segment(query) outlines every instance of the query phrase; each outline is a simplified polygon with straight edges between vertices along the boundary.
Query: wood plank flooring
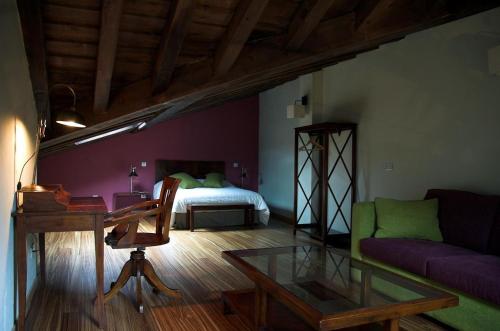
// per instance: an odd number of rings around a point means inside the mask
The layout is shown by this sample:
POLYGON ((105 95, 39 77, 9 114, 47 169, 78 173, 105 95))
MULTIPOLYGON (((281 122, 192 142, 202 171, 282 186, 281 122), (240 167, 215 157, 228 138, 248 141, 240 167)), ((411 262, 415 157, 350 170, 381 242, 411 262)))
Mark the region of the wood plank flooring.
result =
MULTIPOLYGON (((182 290, 183 300, 176 302, 162 295, 155 295, 147 283, 143 282, 144 315, 137 313, 133 307, 134 289, 134 278, 129 282, 119 295, 106 304, 106 312, 109 330, 143 330, 250 331, 236 315, 223 315, 220 294, 223 290, 247 288, 253 286, 249 280, 221 258, 222 250, 283 246, 310 243, 310 239, 301 233, 294 237, 290 226, 277 221, 272 221, 269 227, 198 230, 192 233, 186 230, 175 230, 171 232, 171 241, 167 245, 146 249, 146 256, 153 264, 157 272, 168 286, 182 290)), ((95 287, 94 248, 93 234, 89 232, 81 233, 52 233, 46 235, 47 263, 47 276, 46 285, 38 289, 34 296, 27 324, 29 330, 98 330, 93 319, 93 300, 95 287)), ((105 282, 107 290, 110 283, 116 279, 122 266, 129 258, 130 249, 114 250, 106 246, 105 251, 105 282)), ((402 320, 401 327, 407 330, 443 330, 419 316, 402 320)), ((143 230, 154 231, 151 224, 141 224, 143 230)))

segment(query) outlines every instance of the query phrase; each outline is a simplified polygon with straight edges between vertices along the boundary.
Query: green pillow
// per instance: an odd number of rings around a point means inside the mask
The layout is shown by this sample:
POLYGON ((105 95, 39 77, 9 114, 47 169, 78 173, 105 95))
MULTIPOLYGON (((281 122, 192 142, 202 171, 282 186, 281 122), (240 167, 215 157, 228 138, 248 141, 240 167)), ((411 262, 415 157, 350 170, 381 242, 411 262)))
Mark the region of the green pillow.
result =
POLYGON ((377 223, 377 230, 375 233, 375 238, 402 238, 425 239, 442 242, 443 240, 439 227, 438 214, 438 199, 423 200, 417 201, 402 201, 391 199, 375 198, 375 204, 377 223))
POLYGON ((206 175, 206 178, 203 184, 204 187, 211 188, 222 188, 223 186, 224 175, 220 173, 210 173, 206 175))
POLYGON ((203 185, 189 174, 182 172, 171 175, 169 176, 173 178, 180 179, 181 181, 179 187, 183 188, 184 189, 188 189, 202 187, 203 185))

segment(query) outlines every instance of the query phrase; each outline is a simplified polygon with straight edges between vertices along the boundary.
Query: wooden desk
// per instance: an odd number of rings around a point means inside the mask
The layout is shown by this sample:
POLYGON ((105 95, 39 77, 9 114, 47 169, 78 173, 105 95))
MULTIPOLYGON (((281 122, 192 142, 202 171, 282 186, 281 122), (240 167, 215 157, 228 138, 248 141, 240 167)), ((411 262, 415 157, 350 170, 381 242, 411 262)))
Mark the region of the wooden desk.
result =
POLYGON ((26 252, 26 233, 39 233, 39 238, 40 269, 42 285, 45 281, 45 232, 94 231, 95 241, 96 281, 96 287, 97 295, 95 303, 95 307, 97 319, 100 328, 105 329, 106 325, 104 305, 104 216, 108 211, 104 200, 100 197, 95 198, 91 197, 76 197, 71 199, 67 210, 63 211, 45 212, 25 212, 21 209, 16 212, 15 217, 15 237, 18 286, 19 308, 19 317, 17 325, 17 331, 25 331, 26 305, 26 283, 27 275, 26 252))

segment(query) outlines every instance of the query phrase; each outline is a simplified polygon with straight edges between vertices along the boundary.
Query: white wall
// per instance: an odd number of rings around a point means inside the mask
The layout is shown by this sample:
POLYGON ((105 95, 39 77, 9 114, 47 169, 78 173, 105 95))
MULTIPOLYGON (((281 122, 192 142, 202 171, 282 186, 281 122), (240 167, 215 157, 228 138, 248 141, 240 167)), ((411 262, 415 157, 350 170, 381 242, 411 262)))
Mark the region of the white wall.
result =
POLYGON ((260 94, 259 101, 259 191, 268 202, 272 210, 290 216, 293 204, 294 145, 294 128, 312 124, 312 113, 308 112, 304 118, 298 119, 286 119, 286 107, 310 92, 312 81, 312 75, 305 75, 300 78, 269 90, 260 94))
MULTIPOLYGON (((497 172, 500 161, 500 77, 488 74, 488 49, 500 44, 500 8, 411 35, 401 41, 383 46, 378 50, 363 54, 355 59, 321 70, 322 84, 314 83, 314 88, 321 88, 323 92, 316 92, 323 100, 322 107, 313 107, 313 122, 334 121, 353 121, 358 123, 358 200, 370 200, 378 196, 412 199, 422 198, 428 188, 452 188, 500 194, 500 177, 497 172), (384 171, 387 162, 393 163, 394 171, 384 171)), ((261 162, 261 173, 275 175, 273 181, 288 189, 293 188, 293 172, 288 171, 293 159, 293 151, 288 144, 280 147, 276 142, 287 138, 278 135, 289 134, 288 140, 293 141, 292 123, 284 119, 260 127, 261 158, 274 159, 275 163, 261 162)), ((284 113, 284 107, 278 100, 292 100, 295 92, 281 86, 261 94, 261 124, 284 113)), ((279 205, 281 209, 293 211, 293 197, 284 190, 266 190, 262 191, 271 206, 279 205)), ((284 85, 294 86, 296 81, 284 85)))
MULTIPOLYGON (((14 224, 11 215, 15 205, 14 199, 17 181, 19 177, 22 164, 33 153, 35 146, 36 121, 37 117, 34 102, 29 75, 27 60, 25 54, 21 30, 15 0, 3 1, 0 7, 0 43, 2 51, 0 57, 0 308, 0 331, 9 331, 13 328, 15 316, 14 273, 14 224)), ((31 183, 34 163, 30 163, 25 169, 22 180, 23 184, 31 183)), ((33 282, 35 267, 34 258, 30 254, 29 267, 29 282, 33 282)))

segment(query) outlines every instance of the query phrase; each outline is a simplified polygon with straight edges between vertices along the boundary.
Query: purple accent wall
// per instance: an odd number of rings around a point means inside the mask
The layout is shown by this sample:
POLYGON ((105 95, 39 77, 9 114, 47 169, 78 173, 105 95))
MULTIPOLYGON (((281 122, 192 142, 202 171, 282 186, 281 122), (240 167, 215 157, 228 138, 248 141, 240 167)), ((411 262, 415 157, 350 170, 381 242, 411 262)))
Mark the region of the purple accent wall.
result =
POLYGON ((139 177, 135 178, 135 189, 151 192, 154 184, 155 159, 186 160, 222 160, 226 162, 226 177, 234 184, 240 184, 240 168, 233 168, 233 161, 248 169, 248 174, 243 187, 256 191, 258 187, 258 124, 259 104, 257 96, 231 102, 199 112, 188 114, 179 118, 167 121, 138 133, 122 135, 86 144, 42 158, 38 162, 38 182, 42 184, 59 183, 74 196, 88 196, 96 194, 102 196, 111 210, 113 192, 129 192, 129 180, 128 176, 130 165, 136 166, 139 177), (147 161, 147 168, 140 167, 141 161, 147 161))

